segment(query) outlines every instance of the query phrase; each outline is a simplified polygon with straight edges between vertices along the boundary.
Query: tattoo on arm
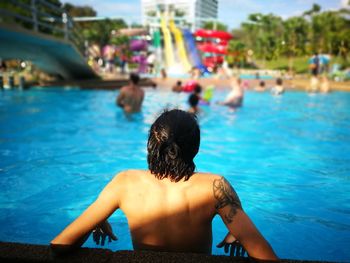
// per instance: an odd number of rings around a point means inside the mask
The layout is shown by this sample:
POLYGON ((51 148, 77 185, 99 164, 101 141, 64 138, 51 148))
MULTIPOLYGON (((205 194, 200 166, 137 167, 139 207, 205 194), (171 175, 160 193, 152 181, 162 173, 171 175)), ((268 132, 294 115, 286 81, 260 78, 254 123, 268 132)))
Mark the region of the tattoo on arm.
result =
POLYGON ((216 200, 215 209, 218 210, 223 208, 227 206, 229 206, 230 209, 228 213, 224 215, 225 220, 229 223, 233 222, 233 218, 236 214, 238 209, 242 209, 241 204, 241 203, 238 196, 233 188, 227 180, 223 177, 219 178, 221 179, 215 179, 213 182, 213 193, 216 200))

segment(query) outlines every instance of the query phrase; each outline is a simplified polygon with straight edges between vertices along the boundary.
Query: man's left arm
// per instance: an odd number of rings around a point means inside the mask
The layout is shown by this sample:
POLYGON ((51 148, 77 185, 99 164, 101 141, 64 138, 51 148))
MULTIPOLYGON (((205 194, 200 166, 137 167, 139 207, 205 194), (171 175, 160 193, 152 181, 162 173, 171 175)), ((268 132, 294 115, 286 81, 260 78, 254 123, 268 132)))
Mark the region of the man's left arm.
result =
POLYGON ((213 193, 215 200, 215 209, 221 217, 232 235, 240 242, 248 253, 250 257, 257 259, 274 261, 278 259, 272 248, 259 231, 249 217, 243 210, 238 196, 233 188, 227 180, 223 177, 213 180, 213 193))

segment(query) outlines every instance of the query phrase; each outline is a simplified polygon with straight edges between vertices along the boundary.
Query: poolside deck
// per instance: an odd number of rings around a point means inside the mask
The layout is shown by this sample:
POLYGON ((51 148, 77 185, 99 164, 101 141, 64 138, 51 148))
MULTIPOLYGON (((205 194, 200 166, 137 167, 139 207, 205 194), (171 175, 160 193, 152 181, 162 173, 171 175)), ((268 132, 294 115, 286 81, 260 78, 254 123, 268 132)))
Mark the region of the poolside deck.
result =
MULTIPOLYGON (((102 262, 106 263, 111 262, 138 262, 142 263, 149 262, 155 263, 162 262, 174 262, 189 263, 206 262, 214 263, 218 262, 223 263, 227 262, 244 263, 253 262, 247 258, 235 258, 227 256, 212 255, 208 255, 189 253, 152 252, 150 251, 119 251, 113 252, 107 249, 95 249, 83 248, 71 255, 58 258, 53 256, 49 246, 13 243, 0 242, 0 262, 40 262, 44 263, 55 262, 72 262, 76 263, 81 262, 102 262)), ((321 263, 321 261, 315 261, 293 260, 284 259, 280 262, 289 263, 321 263)), ((322 261, 322 263, 326 263, 326 261, 322 261)))
MULTIPOLYGON (((293 90, 304 91, 308 88, 310 81, 306 78, 296 78, 291 80, 284 80, 284 85, 287 90, 293 90)), ((213 85, 219 89, 228 88, 230 87, 230 83, 228 79, 203 78, 202 78, 197 81, 203 86, 213 85)), ((176 81, 181 80, 183 84, 189 79, 184 79, 170 78, 170 77, 165 79, 159 78, 155 78, 151 79, 158 85, 156 86, 165 87, 170 89, 176 83, 176 81)), ((330 81, 329 84, 332 91, 346 91, 350 92, 350 82, 340 82, 330 81)), ((247 80, 250 90, 259 85, 260 80, 254 79, 250 79, 252 80, 247 80)), ((270 80, 264 80, 266 84, 266 87, 270 87, 275 85, 276 79, 272 79, 270 80)))
MULTIPOLYGON (((128 84, 128 75, 123 77, 105 79, 83 80, 57 81, 42 83, 38 86, 49 87, 65 87, 63 86, 79 87, 83 89, 92 89, 111 90, 115 90, 119 89, 123 86, 128 84)), ((165 79, 159 78, 151 78, 153 79, 145 78, 141 79, 140 84, 141 87, 152 87, 152 85, 156 84, 158 88, 166 89, 171 90, 171 88, 179 79, 184 83, 190 79, 181 79, 169 77, 165 79)), ((285 80, 284 85, 288 90, 292 90, 305 91, 310 83, 308 79, 297 78, 292 80, 285 80)), ((225 89, 230 87, 229 80, 225 79, 205 78, 197 80, 201 85, 205 87, 209 85, 213 85, 219 89, 225 89)), ((350 82, 340 82, 330 81, 330 86, 332 91, 345 91, 350 92, 350 82)), ((259 85, 260 80, 247 80, 251 89, 259 85)), ((265 80, 266 87, 270 87, 275 85, 275 80, 274 79, 270 80, 265 80)))

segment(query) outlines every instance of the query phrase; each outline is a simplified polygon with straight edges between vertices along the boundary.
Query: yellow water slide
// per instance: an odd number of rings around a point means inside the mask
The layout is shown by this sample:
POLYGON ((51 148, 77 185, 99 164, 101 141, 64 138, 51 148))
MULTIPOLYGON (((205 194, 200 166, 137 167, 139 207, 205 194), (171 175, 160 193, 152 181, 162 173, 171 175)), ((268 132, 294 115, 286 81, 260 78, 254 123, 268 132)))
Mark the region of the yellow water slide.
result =
POLYGON ((161 18, 161 29, 163 34, 164 42, 164 49, 165 53, 166 65, 168 68, 172 67, 174 64, 174 60, 173 47, 171 38, 171 34, 167 26, 166 21, 163 14, 163 16, 161 18))
POLYGON ((176 26, 173 20, 170 20, 169 25, 169 27, 175 38, 176 45, 177 47, 177 51, 182 65, 185 71, 186 72, 187 72, 191 69, 191 65, 189 62, 186 51, 185 45, 182 34, 181 30, 178 28, 176 26))

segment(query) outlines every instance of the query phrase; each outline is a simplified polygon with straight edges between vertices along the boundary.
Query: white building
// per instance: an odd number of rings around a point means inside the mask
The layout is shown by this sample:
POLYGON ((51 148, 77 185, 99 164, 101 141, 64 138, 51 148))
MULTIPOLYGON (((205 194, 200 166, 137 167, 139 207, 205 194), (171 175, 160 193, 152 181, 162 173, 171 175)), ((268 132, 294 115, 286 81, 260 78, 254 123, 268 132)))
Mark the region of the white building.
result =
POLYGON ((218 16, 218 0, 141 0, 141 13, 142 21, 143 25, 151 24, 150 22, 155 15, 158 9, 167 10, 174 10, 183 14, 182 18, 189 24, 191 25, 192 31, 201 27, 204 21, 216 20, 218 16))

